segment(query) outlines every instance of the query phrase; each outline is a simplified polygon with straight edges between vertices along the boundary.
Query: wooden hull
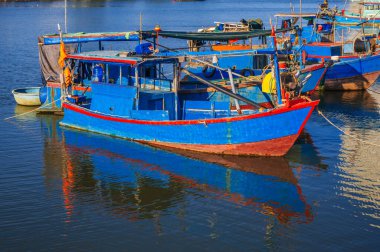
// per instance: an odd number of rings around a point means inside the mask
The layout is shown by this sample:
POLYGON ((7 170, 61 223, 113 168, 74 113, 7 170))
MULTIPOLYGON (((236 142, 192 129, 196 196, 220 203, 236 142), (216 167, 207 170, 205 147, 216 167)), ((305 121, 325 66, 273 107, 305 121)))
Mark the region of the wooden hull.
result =
POLYGON ((40 96, 40 87, 31 87, 27 88, 23 88, 12 90, 12 93, 17 104, 25 106, 37 106, 41 105, 40 96))
POLYGON ((297 138, 298 138, 298 134, 294 134, 294 135, 283 137, 276 139, 268 140, 257 142, 251 143, 235 144, 233 145, 229 144, 219 145, 181 144, 160 142, 144 141, 137 141, 142 143, 157 147, 167 148, 171 148, 187 150, 212 154, 235 155, 247 155, 270 156, 284 156, 293 145, 297 138))
POLYGON ((370 56, 365 56, 361 58, 345 58, 331 66, 327 71, 325 76, 324 87, 325 90, 364 90, 368 88, 373 85, 379 76, 380 72, 380 55, 372 55, 370 56))
POLYGON ((374 72, 376 73, 365 74, 360 76, 343 78, 337 79, 331 79, 325 80, 324 85, 324 89, 326 90, 339 91, 356 91, 368 89, 370 87, 374 84, 379 76, 379 72, 374 72))
POLYGON ((64 103, 65 115, 61 125, 132 140, 156 146, 162 146, 209 153, 235 155, 247 155, 280 156, 285 155, 292 146, 304 127, 314 108, 319 102, 298 101, 298 103, 288 107, 284 107, 254 114, 221 118, 170 121, 153 121, 114 116, 92 111, 70 103, 64 103))

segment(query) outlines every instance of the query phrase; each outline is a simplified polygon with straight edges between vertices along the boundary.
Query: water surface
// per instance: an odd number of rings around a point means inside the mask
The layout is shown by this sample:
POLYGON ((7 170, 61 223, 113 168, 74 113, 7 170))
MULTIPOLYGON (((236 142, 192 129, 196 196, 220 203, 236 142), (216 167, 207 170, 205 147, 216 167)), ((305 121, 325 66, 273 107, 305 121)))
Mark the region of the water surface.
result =
MULTIPOLYGON (((380 244, 380 184, 379 165, 380 148, 364 141, 380 144, 380 93, 366 92, 326 93, 321 96, 320 111, 350 136, 340 132, 315 112, 296 144, 284 158, 235 158, 165 151, 118 139, 61 128, 58 124, 60 117, 38 115, 31 113, 0 123, 0 159, 2 163, 0 170, 0 249, 4 251, 17 250, 135 250, 292 251, 377 251, 380 244)), ((150 29, 157 24, 166 29, 191 30, 210 25, 215 21, 237 21, 243 18, 261 17, 268 26, 271 14, 289 11, 289 1, 236 1, 216 0, 178 3, 169 1, 119 1, 69 2, 68 17, 68 30, 72 32, 125 31, 138 29, 140 12, 143 16, 143 29, 150 29)), ((0 66, 0 114, 2 118, 24 113, 33 109, 15 105, 10 92, 13 88, 35 86, 40 83, 37 48, 37 35, 56 32, 56 23, 64 23, 62 2, 0 4, 0 54, 2 58, 0 66)), ((304 11, 314 11, 317 5, 312 0, 303 2, 304 11)), ((373 89, 380 92, 378 83, 373 89)), ((292 4, 298 9, 298 0, 292 4)), ((128 49, 128 45, 116 45, 128 49)))

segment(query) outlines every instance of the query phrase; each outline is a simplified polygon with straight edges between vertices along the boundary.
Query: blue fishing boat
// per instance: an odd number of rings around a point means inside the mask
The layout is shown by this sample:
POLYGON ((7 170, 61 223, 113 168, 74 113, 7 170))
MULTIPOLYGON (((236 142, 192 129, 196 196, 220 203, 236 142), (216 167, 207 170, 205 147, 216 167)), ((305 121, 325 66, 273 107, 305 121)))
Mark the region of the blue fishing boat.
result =
POLYGON ((275 16, 283 18, 282 25, 286 24, 291 27, 295 27, 301 18, 308 20, 307 24, 298 29, 297 33, 289 35, 289 40, 293 45, 294 49, 300 52, 300 60, 304 64, 319 62, 332 61, 325 75, 324 84, 323 88, 326 90, 366 90, 374 84, 380 73, 379 54, 376 48, 376 40, 377 34, 366 35, 363 29, 358 30, 348 29, 345 27, 337 27, 334 23, 321 21, 317 15, 307 14, 278 14, 275 16), (338 40, 335 36, 340 36, 338 40))
POLYGON ((235 92, 233 82, 231 91, 205 80, 181 67, 187 57, 160 57, 142 54, 133 55, 117 52, 96 52, 68 55, 68 61, 79 63, 91 63, 99 68, 92 81, 92 98, 67 96, 63 105, 65 114, 61 125, 123 138, 151 145, 219 154, 282 156, 289 150, 304 127, 314 108, 320 101, 312 101, 299 95, 292 97, 281 85, 280 72, 277 62, 277 53, 273 50, 267 49, 260 52, 273 55, 273 72, 276 82, 276 92, 277 98, 273 108, 269 109, 264 108, 257 103, 235 92), (206 97, 198 97, 198 100, 188 100, 180 92, 180 79, 181 72, 186 74, 230 97, 230 101, 211 101, 206 97), (173 71, 172 78, 168 78, 165 74, 165 69, 173 71))
POLYGON ((360 25, 371 26, 380 26, 380 18, 379 14, 380 8, 380 1, 376 0, 372 0, 370 1, 355 1, 358 3, 351 3, 350 9, 355 11, 343 10, 335 14, 334 18, 337 24, 341 25, 354 26, 360 25))
MULTIPOLYGON (((204 41, 219 42, 234 40, 240 40, 251 39, 259 37, 264 41, 267 36, 288 31, 293 28, 283 28, 275 30, 254 30, 242 32, 194 32, 172 31, 159 31, 158 35, 164 38, 172 38, 188 40, 190 46, 189 51, 178 50, 174 49, 160 51, 157 55, 168 57, 179 57, 184 56, 189 59, 186 68, 196 75, 229 88, 230 73, 225 69, 231 69, 232 76, 239 85, 237 87, 239 93, 262 104, 268 104, 273 103, 273 92, 271 92, 271 88, 267 87, 268 83, 265 79, 270 71, 271 56, 251 53, 266 48, 276 48, 277 46, 272 43, 254 46, 251 44, 237 44, 236 46, 229 44, 222 44, 214 45, 210 48, 204 49, 193 47, 190 45, 199 45, 200 40, 204 41)), ((293 52, 285 50, 278 50, 283 60, 280 62, 281 74, 281 78, 284 84, 288 86, 297 85, 299 94, 308 94, 313 92, 319 85, 323 79, 327 69, 325 63, 319 63, 307 66, 301 66, 293 60, 289 60, 293 57, 293 52)), ((207 87, 191 76, 185 75, 181 80, 182 93, 188 92, 189 96, 196 95, 207 96, 219 101, 223 98, 224 94, 214 94, 214 89, 207 87)), ((149 36, 153 33, 146 32, 149 36)))

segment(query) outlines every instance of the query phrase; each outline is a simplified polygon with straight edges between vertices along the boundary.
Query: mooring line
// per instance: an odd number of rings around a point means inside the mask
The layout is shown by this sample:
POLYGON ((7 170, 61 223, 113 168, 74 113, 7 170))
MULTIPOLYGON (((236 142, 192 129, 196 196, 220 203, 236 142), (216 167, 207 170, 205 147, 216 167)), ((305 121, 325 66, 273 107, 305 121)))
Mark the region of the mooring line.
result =
POLYGON ((361 141, 361 142, 369 144, 375 146, 380 147, 380 145, 379 145, 375 143, 369 142, 361 139, 348 133, 336 125, 331 121, 318 109, 317 110, 318 114, 322 116, 327 122, 340 131, 346 135, 357 140, 361 141))
POLYGON ((3 120, 6 120, 14 118, 21 116, 37 111, 39 109, 47 106, 62 99, 62 97, 60 97, 60 98, 53 101, 47 104, 45 104, 37 108, 30 111, 24 112, 26 113, 19 114, 9 117, 8 117, 3 120))
POLYGON ((380 94, 380 92, 374 90, 370 88, 366 89, 368 90, 375 93, 380 94))

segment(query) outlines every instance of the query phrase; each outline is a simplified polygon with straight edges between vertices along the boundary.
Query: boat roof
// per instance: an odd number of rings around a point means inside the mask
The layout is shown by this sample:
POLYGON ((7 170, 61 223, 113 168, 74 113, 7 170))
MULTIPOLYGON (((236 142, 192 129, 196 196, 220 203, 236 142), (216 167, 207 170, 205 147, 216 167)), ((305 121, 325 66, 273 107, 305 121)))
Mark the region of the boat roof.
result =
POLYGON ((282 17, 299 18, 316 18, 317 15, 314 13, 300 13, 302 14, 298 13, 280 13, 273 15, 276 17, 282 17))
POLYGON ((198 52, 182 51, 162 51, 156 54, 157 56, 170 57, 184 57, 188 56, 195 57, 216 56, 233 56, 252 55, 256 55, 263 54, 267 55, 276 53, 276 51, 272 48, 262 48, 258 49, 242 50, 220 51, 202 51, 198 52))
POLYGON ((127 64, 133 65, 140 64, 146 62, 173 62, 174 58, 172 57, 170 58, 161 56, 139 55, 131 55, 130 52, 120 51, 90 51, 88 52, 84 52, 75 54, 71 54, 67 55, 67 59, 73 59, 90 62, 100 63, 104 63, 127 64))
MULTIPOLYGON (((267 36, 271 35, 272 30, 264 30, 258 29, 256 30, 240 32, 196 32, 174 31, 161 31, 157 32, 155 31, 146 31, 142 32, 147 36, 156 36, 158 35, 163 37, 167 37, 181 39, 192 40, 215 41, 225 41, 232 40, 236 39, 241 40, 262 36, 267 36)), ((275 32, 277 33, 289 31, 294 28, 287 28, 285 29, 277 29, 275 32)))
MULTIPOLYGON (((66 33, 62 34, 63 42, 68 44, 69 43, 83 43, 87 42, 108 41, 139 41, 140 37, 139 32, 135 31, 131 31, 129 32, 110 32, 88 33, 83 32, 73 33, 66 33)), ((47 45, 59 44, 61 41, 59 34, 49 34, 43 35, 38 37, 38 42, 47 45)), ((142 34, 143 38, 142 39, 148 38, 149 34, 142 34)))
POLYGON ((72 54, 67 55, 67 59, 74 59, 88 62, 103 63, 127 64, 132 65, 140 64, 148 62, 153 62, 170 63, 183 58, 184 61, 186 57, 194 58, 198 57, 213 56, 237 56, 241 55, 274 54, 275 50, 272 48, 262 48, 264 49, 248 50, 224 51, 219 52, 217 51, 196 52, 180 51, 166 51, 160 52, 154 55, 134 55, 129 52, 121 51, 91 51, 72 54))

